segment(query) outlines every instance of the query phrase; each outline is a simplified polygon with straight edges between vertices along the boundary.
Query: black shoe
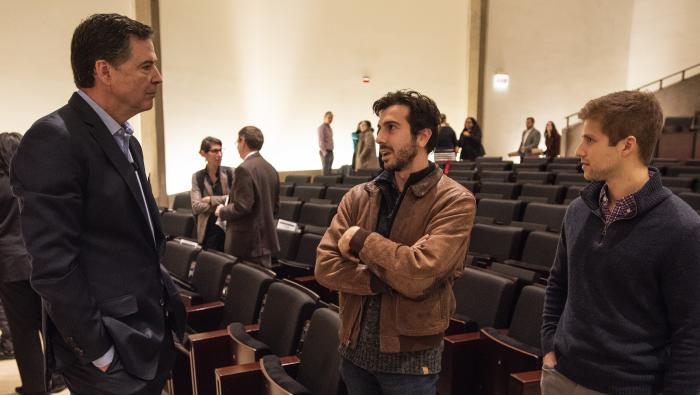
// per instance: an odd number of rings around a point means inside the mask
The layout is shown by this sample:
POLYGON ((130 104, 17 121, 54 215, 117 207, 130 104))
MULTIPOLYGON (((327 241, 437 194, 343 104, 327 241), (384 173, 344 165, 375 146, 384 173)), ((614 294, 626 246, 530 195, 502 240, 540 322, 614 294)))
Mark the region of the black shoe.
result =
POLYGON ((66 389, 66 385, 61 375, 53 374, 51 381, 51 387, 49 392, 39 391, 41 392, 27 392, 21 387, 16 387, 15 390, 16 393, 22 395, 48 395, 52 393, 57 393, 62 391, 66 389))

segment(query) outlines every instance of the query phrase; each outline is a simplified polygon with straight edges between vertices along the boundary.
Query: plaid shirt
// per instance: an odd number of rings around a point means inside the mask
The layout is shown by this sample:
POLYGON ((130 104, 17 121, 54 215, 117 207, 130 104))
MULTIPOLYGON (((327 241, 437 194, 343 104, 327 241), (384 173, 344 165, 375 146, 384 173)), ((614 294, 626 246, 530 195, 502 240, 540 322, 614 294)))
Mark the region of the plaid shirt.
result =
MULTIPOLYGON (((601 189, 599 197, 599 203, 605 224, 606 227, 616 221, 634 216, 637 210, 636 202, 634 198, 634 194, 630 194, 616 202, 615 206, 611 209, 608 204, 609 200, 608 195, 608 188, 606 183, 601 189)), ((653 177, 653 172, 649 170, 649 177, 653 177)))

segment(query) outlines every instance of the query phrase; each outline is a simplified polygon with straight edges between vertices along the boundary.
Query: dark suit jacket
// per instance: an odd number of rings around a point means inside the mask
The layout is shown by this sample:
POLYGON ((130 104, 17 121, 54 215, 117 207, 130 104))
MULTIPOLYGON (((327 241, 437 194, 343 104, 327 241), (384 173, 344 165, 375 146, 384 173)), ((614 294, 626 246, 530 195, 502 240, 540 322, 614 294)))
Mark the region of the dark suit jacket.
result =
POLYGON ((147 381, 157 374, 159 353, 167 329, 166 319, 180 337, 184 328, 184 310, 175 285, 159 263, 160 252, 164 241, 157 208, 144 173, 142 150, 136 139, 132 137, 130 148, 141 179, 155 233, 155 241, 150 229, 142 197, 134 170, 106 127, 89 105, 75 93, 67 105, 36 122, 25 135, 12 163, 11 180, 14 192, 20 199, 22 206, 21 225, 27 247, 33 258, 31 284, 44 300, 44 307, 50 319, 46 335, 47 349, 55 354, 55 361, 59 370, 77 362, 87 364, 103 355, 112 344, 128 372, 147 381))
POLYGON ((222 208, 220 212, 220 217, 227 221, 225 247, 225 252, 240 258, 255 257, 276 253, 279 249, 279 245, 274 218, 279 208, 279 177, 277 172, 258 152, 245 159, 235 170, 233 187, 229 197, 229 204, 222 208))
POLYGON ((5 282, 28 280, 31 269, 31 259, 25 247, 20 230, 19 214, 19 210, 16 198, 12 195, 9 177, 4 174, 0 174, 0 281, 5 282))

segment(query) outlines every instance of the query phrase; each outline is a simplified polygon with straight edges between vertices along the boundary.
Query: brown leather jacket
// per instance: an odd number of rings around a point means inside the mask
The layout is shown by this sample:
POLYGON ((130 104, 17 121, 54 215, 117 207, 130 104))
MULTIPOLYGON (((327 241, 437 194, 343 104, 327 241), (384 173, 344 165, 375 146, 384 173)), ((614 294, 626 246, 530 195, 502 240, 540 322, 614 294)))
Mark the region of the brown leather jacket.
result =
POLYGON ((331 224, 318 247, 315 274, 319 284, 340 292, 341 342, 347 346, 354 347, 358 339, 365 296, 382 292, 380 319, 380 352, 416 351, 435 347, 439 345, 456 305, 451 284, 463 267, 475 214, 475 198, 470 192, 437 169, 409 188, 396 215, 388 240, 374 231, 367 237, 359 253, 360 260, 369 270, 358 270, 358 265, 342 258, 338 249, 338 241, 348 227, 356 225, 366 230, 376 230, 382 193, 374 181, 356 186, 345 195, 331 224), (380 292, 382 283, 391 289, 380 292))

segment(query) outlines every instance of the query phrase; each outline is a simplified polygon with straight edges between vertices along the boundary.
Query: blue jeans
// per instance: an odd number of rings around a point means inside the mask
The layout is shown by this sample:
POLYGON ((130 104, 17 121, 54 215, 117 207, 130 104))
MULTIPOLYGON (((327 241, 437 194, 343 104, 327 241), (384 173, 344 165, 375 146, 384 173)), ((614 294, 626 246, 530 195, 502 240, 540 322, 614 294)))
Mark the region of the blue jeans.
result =
POLYGON ((357 366, 346 359, 342 357, 340 371, 341 375, 346 385, 349 395, 435 395, 439 374, 421 375, 389 374, 387 373, 372 373, 357 366))

